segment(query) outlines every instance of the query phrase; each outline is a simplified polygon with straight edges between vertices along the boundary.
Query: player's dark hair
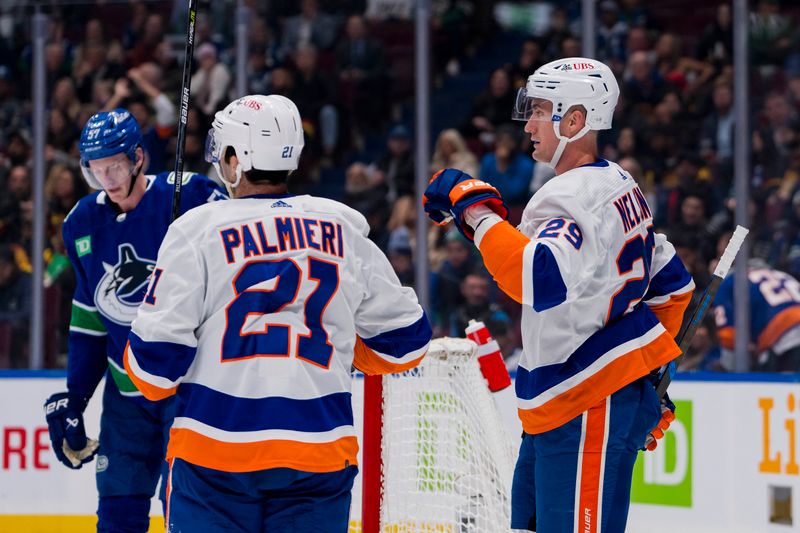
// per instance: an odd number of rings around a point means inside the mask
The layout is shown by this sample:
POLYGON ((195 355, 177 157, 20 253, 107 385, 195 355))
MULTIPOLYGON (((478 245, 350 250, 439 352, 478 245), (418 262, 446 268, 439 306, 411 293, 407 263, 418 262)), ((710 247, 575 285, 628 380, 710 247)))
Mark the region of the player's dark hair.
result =
MULTIPOLYGON (((252 169, 243 173, 245 178, 254 183, 266 183, 274 185, 286 184, 291 171, 287 170, 277 170, 271 171, 256 169, 252 169)), ((234 148, 229 146, 226 149, 224 156, 225 163, 229 163, 230 158, 235 154, 234 148)))

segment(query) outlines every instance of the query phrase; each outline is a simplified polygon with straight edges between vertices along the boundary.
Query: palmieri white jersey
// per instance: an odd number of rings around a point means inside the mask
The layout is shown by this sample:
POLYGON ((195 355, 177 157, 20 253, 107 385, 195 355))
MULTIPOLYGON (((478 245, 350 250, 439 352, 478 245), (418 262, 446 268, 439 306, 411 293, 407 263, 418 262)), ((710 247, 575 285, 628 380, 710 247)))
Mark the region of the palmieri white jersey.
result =
POLYGON ((564 424, 619 389, 674 359, 680 352, 674 340, 695 284, 664 235, 654 233, 651 210, 633 178, 613 162, 601 161, 573 169, 551 179, 529 201, 517 231, 506 222, 481 225, 475 237, 488 268, 504 291, 522 303, 523 354, 520 360, 516 383, 520 416, 526 433, 541 433, 564 424))
POLYGON ((401 371, 417 364, 426 352, 432 331, 412 289, 402 287, 385 255, 367 238, 368 224, 362 215, 340 203, 310 196, 257 196, 195 208, 173 223, 164 239, 145 300, 133 325, 124 364, 136 386, 151 400, 177 394, 176 417, 171 432, 167 456, 231 473, 285 467, 314 472, 336 471, 356 463, 357 446, 350 397, 352 364, 369 375, 401 371))

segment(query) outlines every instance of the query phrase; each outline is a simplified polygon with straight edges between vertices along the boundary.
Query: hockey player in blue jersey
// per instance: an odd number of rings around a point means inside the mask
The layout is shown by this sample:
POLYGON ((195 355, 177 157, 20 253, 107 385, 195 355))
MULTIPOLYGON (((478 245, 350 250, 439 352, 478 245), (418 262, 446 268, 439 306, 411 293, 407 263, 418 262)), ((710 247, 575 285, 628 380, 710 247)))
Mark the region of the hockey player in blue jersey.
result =
MULTIPOLYGON (((751 351, 754 358, 751 369, 761 371, 794 372, 800 371, 800 283, 790 275, 771 268, 761 260, 752 260, 748 265, 748 273, 750 304, 750 335, 753 345, 751 351)), ((734 287, 734 274, 732 271, 721 284, 715 297, 714 309, 720 344, 722 348, 722 365, 733 371, 732 362, 735 336, 734 287)))
MULTIPOLYGON (((122 356, 132 321, 143 298, 162 241, 170 222, 174 174, 144 175, 145 160, 140 129, 134 117, 123 108, 95 114, 84 127, 79 142, 81 170, 88 184, 99 191, 82 198, 64 221, 63 237, 77 280, 73 302, 68 343, 67 391, 52 395, 44 404, 54 453, 68 468, 79 469, 97 455, 96 479, 99 496, 97 531, 120 533, 148 531, 150 503, 162 471, 166 472, 165 453, 166 440, 172 420, 171 401, 152 403, 144 400, 123 369, 122 356), (99 442, 87 438, 82 413, 104 375, 106 379, 103 395, 99 442)), ((220 188, 205 176, 185 172, 181 200, 182 211, 226 197, 220 188)))

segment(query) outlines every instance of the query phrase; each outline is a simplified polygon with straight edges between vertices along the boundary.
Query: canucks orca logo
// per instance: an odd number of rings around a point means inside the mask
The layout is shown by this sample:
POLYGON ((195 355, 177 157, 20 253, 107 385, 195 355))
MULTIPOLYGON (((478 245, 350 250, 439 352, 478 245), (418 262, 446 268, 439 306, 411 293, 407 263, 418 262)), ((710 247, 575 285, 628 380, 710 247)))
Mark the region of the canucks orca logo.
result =
POLYGON ((124 243, 118 246, 118 262, 113 266, 103 261, 105 273, 97 286, 94 297, 99 312, 112 321, 121 325, 128 326, 136 316, 137 310, 144 297, 145 290, 155 266, 155 262, 138 257, 133 246, 129 243, 124 243))

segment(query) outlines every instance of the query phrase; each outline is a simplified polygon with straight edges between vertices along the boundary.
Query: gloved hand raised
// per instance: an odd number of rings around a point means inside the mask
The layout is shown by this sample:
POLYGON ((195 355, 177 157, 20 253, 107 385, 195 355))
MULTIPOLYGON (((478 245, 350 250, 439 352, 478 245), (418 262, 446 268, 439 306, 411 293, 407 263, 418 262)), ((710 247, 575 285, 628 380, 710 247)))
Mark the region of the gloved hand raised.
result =
POLYGON ((469 207, 482 204, 488 207, 504 219, 508 219, 508 208, 497 190, 486 182, 473 178, 460 170, 448 168, 439 171, 432 177, 424 194, 423 205, 427 215, 435 224, 444 225, 452 219, 461 233, 472 242, 474 235, 474 231, 464 220, 464 211, 469 207))
POLYGON ((52 448, 60 462, 71 469, 80 469, 82 465, 91 461, 96 454, 99 446, 98 441, 86 437, 83 415, 87 400, 81 396, 67 392, 55 393, 47 399, 44 406, 52 448))

